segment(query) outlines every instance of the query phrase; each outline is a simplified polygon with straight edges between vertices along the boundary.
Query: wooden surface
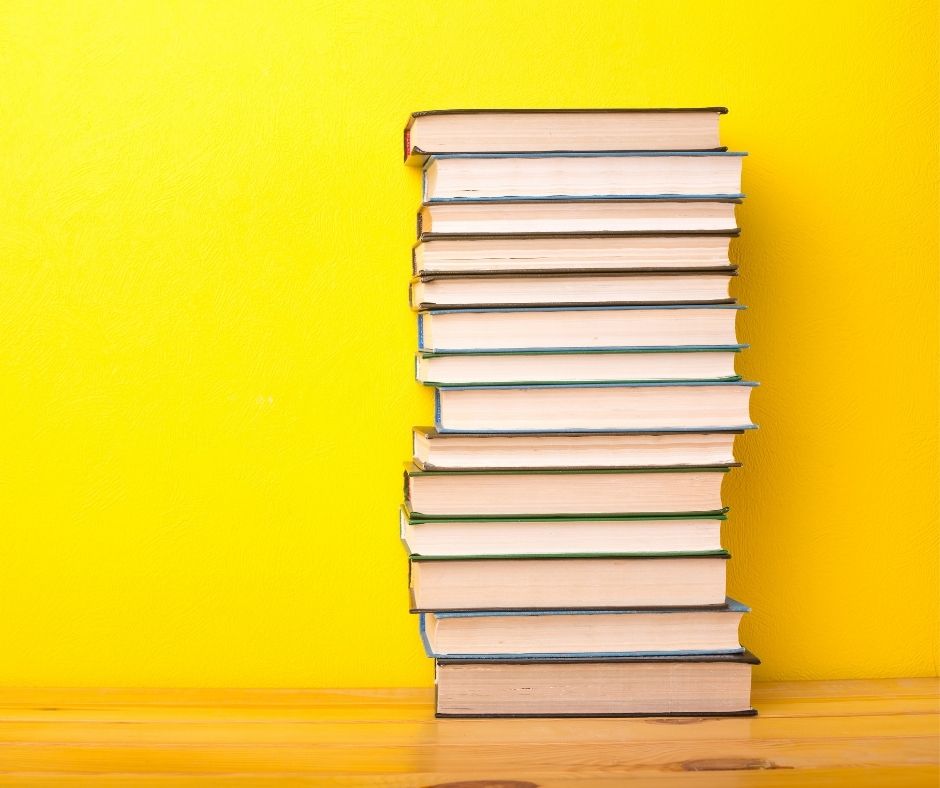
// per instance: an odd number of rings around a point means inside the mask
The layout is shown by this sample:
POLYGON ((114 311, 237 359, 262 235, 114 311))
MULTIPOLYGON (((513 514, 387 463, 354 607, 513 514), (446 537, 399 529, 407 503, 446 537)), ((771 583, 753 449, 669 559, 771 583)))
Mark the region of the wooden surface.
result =
POLYGON ((326 785, 451 786, 465 788, 524 788, 567 785, 612 786, 938 786, 938 679, 890 679, 829 682, 787 682, 756 685, 754 695, 759 718, 711 720, 434 720, 431 691, 426 689, 354 690, 254 690, 0 689, 0 786, 74 785, 107 786, 261 786, 326 785))

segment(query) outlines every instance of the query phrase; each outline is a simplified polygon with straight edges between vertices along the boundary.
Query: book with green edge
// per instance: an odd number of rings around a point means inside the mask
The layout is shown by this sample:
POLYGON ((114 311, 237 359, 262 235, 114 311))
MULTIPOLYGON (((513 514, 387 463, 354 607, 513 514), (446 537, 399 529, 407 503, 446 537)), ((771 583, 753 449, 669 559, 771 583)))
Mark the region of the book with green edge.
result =
POLYGON ((726 463, 701 466, 638 466, 627 468, 573 468, 505 469, 443 470, 424 470, 415 465, 413 461, 405 461, 405 476, 449 476, 498 475, 512 476, 521 475, 567 475, 641 473, 684 473, 707 472, 726 473, 735 465, 726 463))
POLYGON ((722 511, 721 483, 730 466, 581 469, 500 469, 427 471, 409 463, 404 472, 404 497, 413 512, 423 516, 474 516, 605 515, 702 514, 722 511))
POLYGON ((447 558, 413 557, 409 560, 409 582, 412 612, 470 610, 589 609, 664 606, 711 606, 723 604, 726 597, 726 562, 731 556, 725 549, 710 552, 659 554, 579 554, 557 555, 459 556, 447 558))
MULTIPOLYGON (((693 353, 716 352, 738 352, 750 346, 743 344, 733 344, 735 345, 651 347, 610 347, 588 348, 548 348, 477 350, 463 351, 433 350, 417 350, 416 355, 423 358, 456 357, 469 357, 482 356, 487 357, 533 355, 546 355, 550 356, 561 355, 648 354, 693 353)), ((567 381, 545 381, 545 383, 562 383, 567 381)))
POLYGON ((600 610, 449 611, 419 613, 419 632, 428 657, 451 659, 521 659, 525 660, 656 655, 685 655, 719 653, 740 653, 744 651, 739 641, 738 626, 748 607, 728 597, 723 605, 692 607, 655 607, 600 610))
POLYGON ((515 522, 522 523, 563 521, 594 522, 668 521, 709 519, 717 521, 726 521, 729 508, 726 507, 716 511, 702 512, 606 515, 519 515, 506 517, 486 516, 469 516, 453 515, 431 516, 413 512, 408 503, 404 502, 400 507, 403 514, 412 525, 473 522, 515 522))
POLYGON ((400 538, 407 554, 421 560, 447 560, 461 557, 566 556, 598 554, 611 555, 643 555, 716 554, 721 551, 721 522, 726 519, 725 514, 701 514, 565 516, 561 515, 534 517, 445 517, 431 518, 412 514, 406 503, 400 510, 400 538))
POLYGON ((689 381, 627 382, 567 382, 547 381, 536 384, 488 385, 448 385, 435 387, 435 426, 438 432, 489 432, 510 434, 517 432, 603 432, 612 431, 665 432, 670 431, 707 432, 719 429, 744 429, 751 425, 748 405, 751 389, 759 384, 746 380, 724 381, 689 381))
POLYGON ((707 551, 696 552, 680 551, 671 552, 593 553, 573 553, 547 554, 521 553, 502 555, 470 555, 444 556, 410 555, 410 560, 414 562, 443 561, 490 561, 513 560, 559 560, 578 559, 591 560, 614 559, 655 559, 678 558, 695 558, 704 557, 730 559, 731 555, 725 548, 707 551))

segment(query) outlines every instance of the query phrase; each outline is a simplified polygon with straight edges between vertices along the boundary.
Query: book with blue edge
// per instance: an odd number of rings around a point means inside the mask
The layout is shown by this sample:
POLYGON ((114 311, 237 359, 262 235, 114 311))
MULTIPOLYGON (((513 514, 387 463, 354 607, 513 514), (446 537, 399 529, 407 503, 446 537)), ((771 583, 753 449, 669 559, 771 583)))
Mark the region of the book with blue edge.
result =
MULTIPOLYGON (((578 243, 580 234, 597 234, 602 237, 609 234, 630 233, 649 238, 638 242, 651 247, 682 248, 683 240, 673 240, 674 235, 696 236, 692 242, 701 243, 704 235, 733 237, 739 235, 734 208, 742 202, 740 198, 710 198, 677 196, 670 199, 652 199, 640 198, 613 200, 585 198, 562 200, 493 200, 477 203, 425 203, 417 214, 418 247, 437 245, 467 253, 455 257, 465 260, 481 256, 473 252, 481 240, 502 241, 519 248, 540 246, 551 251, 578 243), (514 244, 517 238, 529 243, 514 244), (547 240, 546 244, 536 245, 538 240, 547 240)), ((720 248, 728 243, 719 240, 712 245, 720 248)))
POLYGON ((758 383, 742 380, 720 381, 687 381, 551 382, 523 385, 438 386, 435 390, 435 425, 440 432, 462 431, 507 433, 541 431, 707 431, 717 429, 747 429, 754 426, 749 418, 749 401, 751 390, 758 383))
POLYGON ((406 502, 400 509, 400 537, 409 555, 435 557, 478 555, 483 556, 515 555, 527 552, 542 555, 577 553, 582 554, 690 553, 713 552, 721 549, 720 530, 722 522, 727 519, 724 511, 693 513, 621 514, 539 515, 445 515, 431 516, 414 512, 406 502))
POLYGON ((739 271, 733 259, 744 154, 719 145, 718 122, 724 107, 621 110, 450 110, 413 113, 405 130, 405 160, 422 168, 422 197, 412 255, 410 302, 419 315, 414 377, 434 390, 434 427, 415 427, 398 528, 408 559, 410 603, 426 653, 436 661, 436 714, 445 717, 740 716, 756 713, 750 703, 751 670, 758 660, 739 643, 738 628, 749 608, 727 596, 722 479, 735 466, 734 437, 755 428, 748 411, 753 383, 739 374, 736 318, 744 307, 730 297, 729 286, 739 271))
POLYGON ((607 152, 523 153, 467 153, 437 154, 428 158, 423 167, 423 198, 425 202, 507 200, 556 200, 560 198, 585 198, 619 200, 627 198, 673 198, 677 196, 723 199, 745 197, 740 190, 742 162, 747 153, 726 151, 692 152, 611 151, 607 152))
POLYGON ((735 357, 746 345, 719 345, 679 348, 604 348, 545 350, 484 351, 456 353, 420 351, 416 354, 415 379, 427 385, 501 385, 561 382, 569 383, 741 380, 735 369, 735 357))

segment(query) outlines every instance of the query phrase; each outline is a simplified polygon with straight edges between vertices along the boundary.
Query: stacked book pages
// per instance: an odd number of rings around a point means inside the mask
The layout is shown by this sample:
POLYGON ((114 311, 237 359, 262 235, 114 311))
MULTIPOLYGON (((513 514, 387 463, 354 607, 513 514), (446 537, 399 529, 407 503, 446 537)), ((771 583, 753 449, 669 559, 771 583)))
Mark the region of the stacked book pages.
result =
POLYGON ((738 305, 728 294, 737 269, 729 260, 744 155, 721 148, 717 129, 723 108, 651 110, 466 110, 414 113, 405 131, 405 160, 423 167, 423 199, 412 257, 411 305, 418 313, 417 380, 435 390, 434 426, 414 428, 414 458, 406 470, 400 534, 410 557, 410 595, 426 651, 436 662, 437 714, 441 717, 751 715, 751 668, 758 660, 739 644, 738 627, 747 607, 726 596, 727 553, 721 546, 722 480, 734 465, 734 436, 752 428, 747 402, 753 385, 736 375, 738 305))

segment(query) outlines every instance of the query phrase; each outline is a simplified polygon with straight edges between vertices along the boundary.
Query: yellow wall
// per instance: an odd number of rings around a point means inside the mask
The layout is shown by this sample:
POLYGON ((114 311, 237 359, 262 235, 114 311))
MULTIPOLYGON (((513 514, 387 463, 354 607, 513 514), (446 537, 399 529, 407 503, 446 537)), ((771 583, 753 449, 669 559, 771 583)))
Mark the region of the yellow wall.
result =
POLYGON ((430 420, 431 396, 412 382, 413 321, 405 296, 419 175, 400 164, 400 131, 409 110, 461 106, 639 106, 728 104, 722 136, 731 147, 748 150, 736 296, 751 307, 742 320, 742 373, 763 382, 752 403, 762 429, 738 444, 745 467, 727 482, 732 593, 755 607, 743 635, 764 661, 763 679, 933 674, 937 668, 936 394, 937 390, 937 68, 935 3, 505 2, 32 2, 0 6, 0 410, 4 414, 0 479, 0 683, 58 685, 409 685, 432 681, 406 602, 406 564, 396 535, 401 462, 409 452, 410 425, 430 420))

